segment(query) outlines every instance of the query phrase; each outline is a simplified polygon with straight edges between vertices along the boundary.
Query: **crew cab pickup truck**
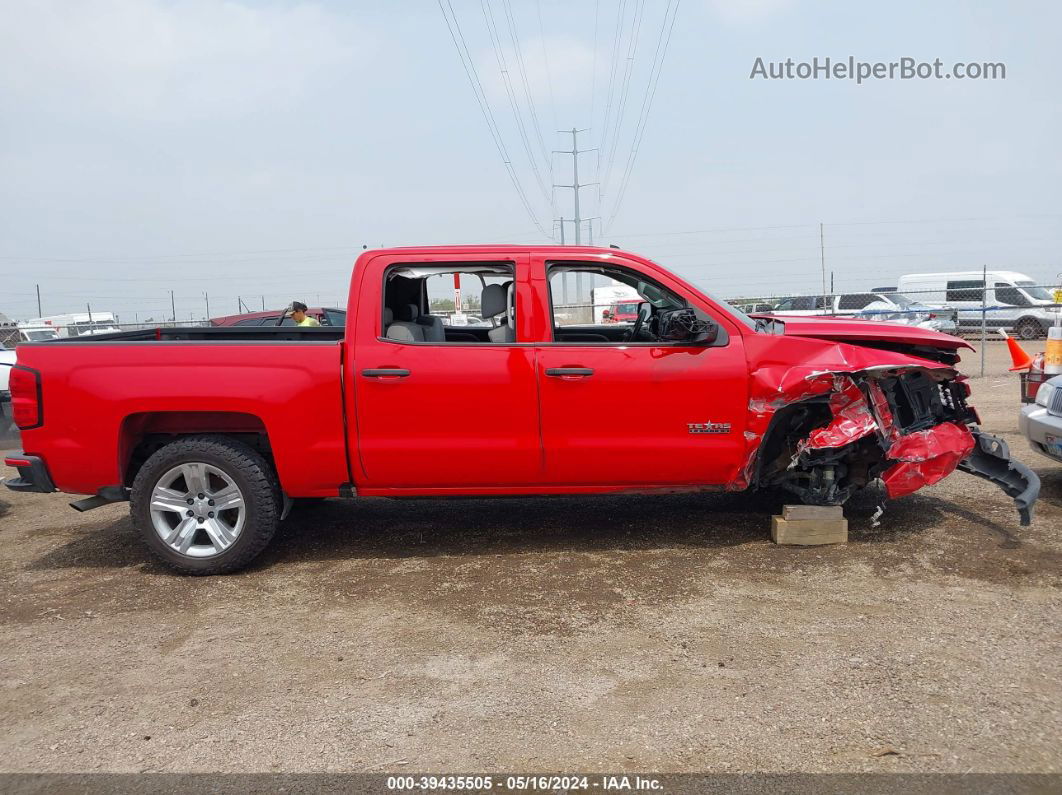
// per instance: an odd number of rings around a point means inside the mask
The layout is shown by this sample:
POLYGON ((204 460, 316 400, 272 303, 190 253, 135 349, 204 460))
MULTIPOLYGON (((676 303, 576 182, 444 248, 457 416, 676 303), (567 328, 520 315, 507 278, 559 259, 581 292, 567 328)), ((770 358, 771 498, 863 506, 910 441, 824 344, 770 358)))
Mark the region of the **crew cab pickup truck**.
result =
POLYGON ((979 431, 966 380, 956 371, 963 340, 918 327, 825 318, 749 317, 642 257, 616 250, 584 247, 455 246, 362 252, 353 269, 345 328, 235 327, 143 330, 22 345, 10 378, 14 415, 25 450, 5 460, 20 473, 5 484, 13 490, 91 495, 71 504, 81 510, 129 499, 134 523, 150 549, 172 567, 191 574, 225 573, 245 565, 266 546, 297 498, 600 494, 782 488, 809 504, 842 504, 855 492, 880 478, 889 497, 907 495, 960 469, 1001 485, 1027 525, 1040 487, 1035 473, 1011 458, 1004 442, 979 431), (553 307, 565 273, 579 273, 591 284, 624 283, 642 298, 634 323, 564 326, 553 307), (428 278, 453 272, 482 286, 481 313, 491 326, 450 328, 429 313, 428 278))

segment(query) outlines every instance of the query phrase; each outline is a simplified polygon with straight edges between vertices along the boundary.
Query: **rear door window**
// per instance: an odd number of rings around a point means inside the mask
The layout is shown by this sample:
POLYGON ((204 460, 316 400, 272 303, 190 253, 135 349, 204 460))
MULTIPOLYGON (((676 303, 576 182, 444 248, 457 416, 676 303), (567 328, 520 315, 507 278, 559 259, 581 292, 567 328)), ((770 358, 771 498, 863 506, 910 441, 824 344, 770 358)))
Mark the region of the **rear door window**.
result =
POLYGON ((871 294, 849 294, 840 296, 838 304, 838 309, 843 310, 857 310, 863 308, 877 300, 877 297, 871 294))
POLYGON ((946 300, 950 302, 968 302, 972 301, 981 302, 984 300, 984 280, 955 280, 947 282, 946 300))

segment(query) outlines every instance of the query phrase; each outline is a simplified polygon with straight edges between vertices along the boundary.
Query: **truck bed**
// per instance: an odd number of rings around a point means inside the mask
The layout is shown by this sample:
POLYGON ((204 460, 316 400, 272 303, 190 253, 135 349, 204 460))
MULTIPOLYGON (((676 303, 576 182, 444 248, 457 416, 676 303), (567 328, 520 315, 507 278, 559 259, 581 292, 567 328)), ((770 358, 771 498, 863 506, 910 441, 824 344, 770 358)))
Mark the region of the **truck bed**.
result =
POLYGON ((126 486, 130 464, 145 451, 137 445, 189 433, 264 434, 269 452, 290 496, 335 496, 350 477, 346 454, 345 411, 342 384, 342 328, 260 328, 188 327, 139 330, 23 344, 19 349, 19 364, 40 373, 44 420, 41 427, 22 431, 22 443, 26 454, 44 454, 54 480, 64 491, 93 494, 102 486, 126 486))
POLYGON ((345 329, 341 327, 295 327, 291 326, 259 327, 234 327, 191 326, 187 327, 148 328, 107 334, 62 338, 37 344, 55 345, 113 342, 117 343, 158 341, 163 342, 191 341, 202 342, 246 342, 250 341, 277 342, 328 342, 339 341, 344 338, 345 329))

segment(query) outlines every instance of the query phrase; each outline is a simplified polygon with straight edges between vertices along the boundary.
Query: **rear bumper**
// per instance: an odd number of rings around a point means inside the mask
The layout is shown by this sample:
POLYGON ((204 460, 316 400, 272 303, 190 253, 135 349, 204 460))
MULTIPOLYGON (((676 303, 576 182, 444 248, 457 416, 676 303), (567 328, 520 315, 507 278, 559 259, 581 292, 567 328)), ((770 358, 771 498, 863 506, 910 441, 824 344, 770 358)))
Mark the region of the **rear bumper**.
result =
POLYGON ((57 490, 44 462, 41 458, 18 453, 9 455, 5 459, 5 464, 15 467, 19 473, 18 477, 5 480, 4 484, 8 489, 19 492, 50 493, 57 490))
POLYGON ((1048 413, 1047 409, 1039 405, 1033 404, 1023 407, 1019 416, 1019 431, 1029 440, 1031 448, 1057 462, 1062 461, 1061 457, 1050 452, 1046 445, 1047 436, 1051 436, 1057 439, 1062 439, 1062 417, 1048 413))

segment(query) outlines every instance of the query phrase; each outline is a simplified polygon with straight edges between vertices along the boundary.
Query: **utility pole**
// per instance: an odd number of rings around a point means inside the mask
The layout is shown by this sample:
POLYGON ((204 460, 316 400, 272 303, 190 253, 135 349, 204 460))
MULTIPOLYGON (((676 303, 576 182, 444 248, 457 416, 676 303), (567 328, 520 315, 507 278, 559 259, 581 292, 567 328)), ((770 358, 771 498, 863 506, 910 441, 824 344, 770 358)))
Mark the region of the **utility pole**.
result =
MULTIPOLYGON (((566 306, 568 303, 568 273, 561 273, 562 304, 566 306)), ((561 217, 559 220, 560 226, 560 241, 562 246, 566 244, 565 239, 565 218, 561 217)))
POLYGON ((174 292, 171 288, 170 292, 171 300, 171 320, 176 323, 175 301, 174 292))
POLYGON ((822 288, 824 308, 825 306, 827 292, 826 291, 826 271, 824 253, 824 226, 822 222, 820 222, 820 257, 822 273, 822 288))
POLYGON ((264 294, 261 298, 262 311, 265 311, 266 307, 265 308, 264 294))
POLYGON ((38 317, 43 317, 43 313, 41 307, 41 302, 40 287, 38 283, 36 286, 37 303, 38 307, 38 317))
POLYGON ((204 295, 206 307, 206 319, 209 320, 211 314, 210 311, 209 297, 208 292, 204 291, 204 295))
MULTIPOLYGON (((586 152, 596 151, 596 148, 579 150, 577 140, 578 133, 587 131, 573 128, 571 130, 557 131, 562 134, 572 134, 572 150, 554 150, 554 153, 569 154, 573 157, 573 183, 569 185, 553 184, 553 188, 568 188, 573 190, 573 199, 575 238, 575 245, 581 245, 581 227, 582 219, 580 209, 580 188, 598 184, 598 183, 579 183, 578 167, 579 155, 586 152)), ((580 272, 576 272, 575 302, 582 300, 582 276, 580 272)), ((561 226, 563 231, 563 218, 561 226)))

